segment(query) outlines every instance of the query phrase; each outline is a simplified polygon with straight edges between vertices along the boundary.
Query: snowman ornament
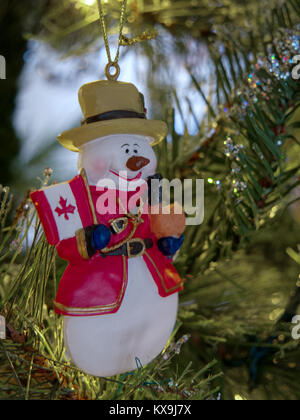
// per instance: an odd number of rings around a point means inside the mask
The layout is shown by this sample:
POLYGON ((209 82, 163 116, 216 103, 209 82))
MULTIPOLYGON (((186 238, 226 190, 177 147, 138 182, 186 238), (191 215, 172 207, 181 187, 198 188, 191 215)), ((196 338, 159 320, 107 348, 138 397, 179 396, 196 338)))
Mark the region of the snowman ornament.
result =
MULTIPOLYGON (((72 180, 33 192, 31 196, 43 226, 48 242, 56 247, 59 256, 69 262, 68 266, 60 282, 54 304, 56 312, 64 317, 64 340, 68 357, 84 372, 95 376, 106 377, 134 370, 138 364, 146 365, 162 352, 171 334, 176 320, 178 305, 178 293, 182 288, 182 281, 172 263, 172 258, 182 245, 185 222, 184 214, 152 214, 151 209, 151 180, 158 178, 156 172, 157 160, 152 147, 165 137, 167 129, 164 122, 147 119, 142 95, 133 84, 114 81, 98 81, 82 86, 79 92, 79 100, 84 116, 81 126, 60 134, 58 139, 63 146, 79 154, 78 162, 79 174, 72 180)), ((156 210, 160 208, 160 203, 156 201, 156 210)))

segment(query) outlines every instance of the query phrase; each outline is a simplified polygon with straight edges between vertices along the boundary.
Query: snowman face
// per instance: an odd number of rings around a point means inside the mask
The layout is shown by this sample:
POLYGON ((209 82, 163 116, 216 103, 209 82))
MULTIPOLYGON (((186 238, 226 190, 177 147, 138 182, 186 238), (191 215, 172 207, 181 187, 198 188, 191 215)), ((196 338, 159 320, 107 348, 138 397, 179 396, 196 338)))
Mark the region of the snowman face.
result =
POLYGON ((128 179, 132 179, 138 176, 145 180, 150 176, 155 174, 157 163, 157 159, 148 139, 141 135, 121 135, 114 135, 101 138, 91 141, 81 148, 79 159, 78 166, 85 168, 90 183, 96 185, 98 181, 111 173, 118 174, 122 173, 123 177, 125 172, 128 179))

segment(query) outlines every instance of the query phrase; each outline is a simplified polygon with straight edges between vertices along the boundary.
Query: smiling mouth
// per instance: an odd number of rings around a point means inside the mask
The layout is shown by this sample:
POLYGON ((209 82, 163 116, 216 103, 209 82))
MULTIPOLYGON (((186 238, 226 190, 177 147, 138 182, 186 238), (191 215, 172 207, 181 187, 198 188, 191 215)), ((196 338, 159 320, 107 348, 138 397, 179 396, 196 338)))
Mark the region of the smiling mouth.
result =
POLYGON ((142 175, 142 172, 139 172, 135 177, 131 178, 130 178, 126 176, 126 172, 124 172, 125 176, 122 176, 122 172, 118 172, 111 170, 109 170, 109 172, 118 177, 126 181, 133 181, 141 179, 142 175))
POLYGON ((141 157, 136 156, 132 157, 128 160, 126 165, 128 169, 132 171, 132 172, 136 172, 140 170, 146 166, 150 163, 150 160, 146 158, 142 157, 141 157))

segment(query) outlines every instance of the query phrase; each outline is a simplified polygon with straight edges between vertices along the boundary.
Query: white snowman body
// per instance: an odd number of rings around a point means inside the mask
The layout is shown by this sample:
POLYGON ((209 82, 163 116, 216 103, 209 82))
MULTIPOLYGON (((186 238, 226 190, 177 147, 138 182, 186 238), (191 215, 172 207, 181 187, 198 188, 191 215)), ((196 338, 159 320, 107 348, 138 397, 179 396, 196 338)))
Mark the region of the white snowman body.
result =
MULTIPOLYGON (((102 377, 114 375, 131 371, 147 364, 160 354, 167 343, 175 324, 178 306, 178 292, 164 298, 160 296, 155 282, 142 256, 128 259, 128 285, 121 305, 116 313, 96 316, 76 317, 64 316, 64 338, 67 354, 77 367, 89 374, 102 377)), ((127 173, 128 182, 138 176, 145 180, 155 173, 157 162, 148 138, 134 135, 113 135, 87 143, 81 150, 79 157, 79 167, 84 167, 90 185, 96 185, 106 179, 118 182, 118 173, 127 173), (142 156, 150 162, 139 171, 129 171, 125 163, 133 156, 142 156)))

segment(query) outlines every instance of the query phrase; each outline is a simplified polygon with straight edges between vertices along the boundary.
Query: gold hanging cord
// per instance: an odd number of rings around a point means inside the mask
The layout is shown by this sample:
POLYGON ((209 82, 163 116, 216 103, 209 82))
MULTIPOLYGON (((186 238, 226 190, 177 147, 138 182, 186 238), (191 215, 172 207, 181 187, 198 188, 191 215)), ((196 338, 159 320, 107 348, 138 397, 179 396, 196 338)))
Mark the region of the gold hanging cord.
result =
POLYGON ((101 0, 97 0, 99 12, 100 20, 106 51, 108 60, 108 63, 105 68, 105 74, 108 80, 116 81, 118 79, 120 72, 120 68, 118 62, 119 60, 120 48, 123 35, 122 36, 123 29, 125 22, 126 16, 127 0, 123 0, 121 8, 120 20, 119 31, 119 36, 117 49, 116 56, 114 60, 112 60, 109 46, 107 30, 103 8, 101 0), (111 69, 115 69, 115 73, 111 74, 111 69))

